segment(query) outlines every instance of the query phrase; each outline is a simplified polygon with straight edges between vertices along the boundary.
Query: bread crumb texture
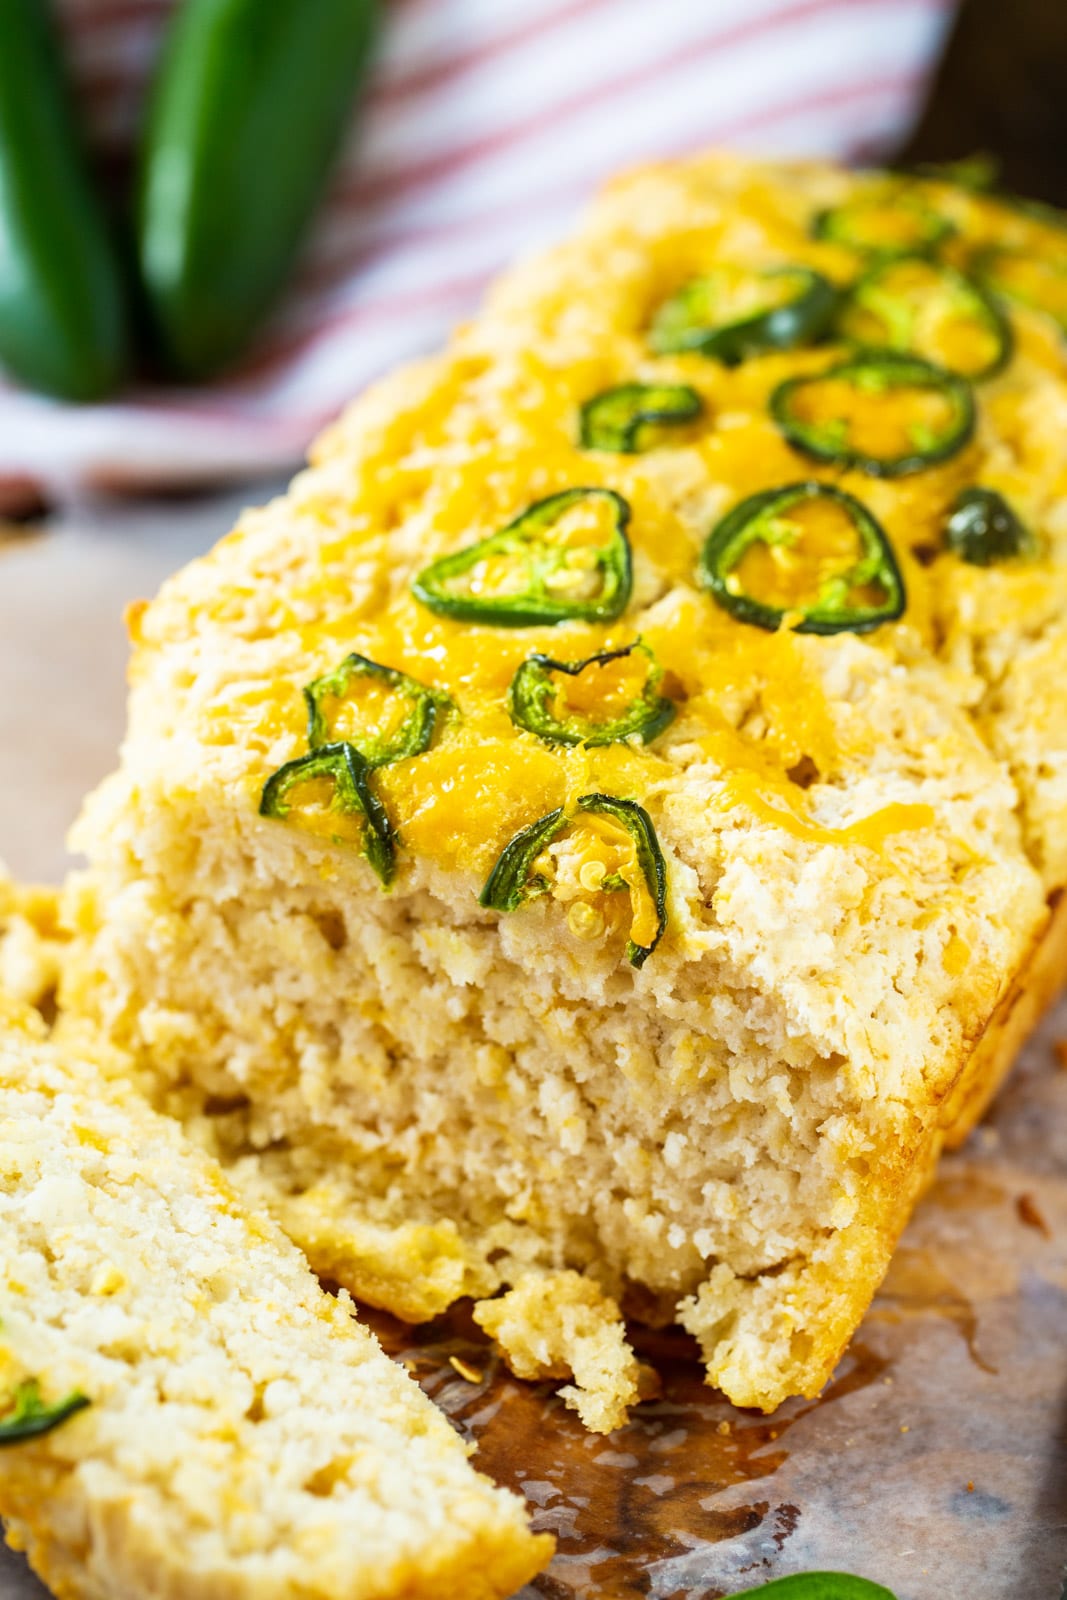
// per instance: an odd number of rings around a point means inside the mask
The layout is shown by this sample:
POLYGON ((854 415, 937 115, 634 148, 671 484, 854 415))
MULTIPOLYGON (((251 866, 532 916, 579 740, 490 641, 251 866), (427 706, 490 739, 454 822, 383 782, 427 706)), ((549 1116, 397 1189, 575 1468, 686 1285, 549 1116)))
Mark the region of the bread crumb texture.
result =
POLYGON ((67 943, 61 927, 57 890, 46 887, 15 884, 0 862, 0 992, 17 1001, 44 1011, 52 1011, 67 943))
POLYGON ((92 1403, 45 1435, 0 1450, 0 1507, 9 1537, 62 1600, 148 1600, 342 1600, 411 1600, 457 1594, 504 1600, 549 1560, 553 1541, 529 1534, 521 1501, 474 1472, 458 1434, 353 1316, 347 1295, 327 1296, 276 1224, 251 1217, 215 1163, 128 1090, 119 1058, 50 1045, 37 1015, 0 1000, 0 1387, 5 1395, 32 1377, 47 1404, 78 1390, 92 1403))
POLYGON ((574 1378, 574 1383, 560 1392, 590 1430, 607 1434, 626 1421, 628 1407, 639 1399, 639 1366, 627 1343, 617 1305, 589 1279, 571 1271, 521 1279, 515 1286, 503 1294, 475 1305, 474 1320, 506 1350, 513 1372, 526 1379, 574 1378))
MULTIPOLYGON (((850 389, 851 420, 830 416, 828 462, 798 452, 773 417, 769 396, 785 378, 819 374, 849 353, 842 341, 754 351, 734 366, 692 350, 657 355, 649 332, 664 304, 693 278, 724 270, 737 317, 767 290, 752 274, 800 265, 843 290, 873 261, 815 224, 828 208, 899 214, 899 178, 711 157, 639 172, 610 187, 574 240, 509 274, 447 352, 377 386, 317 443, 310 471, 170 582, 137 621, 123 765, 89 803, 74 837, 91 864, 66 897, 75 946, 63 1000, 154 1076, 157 1099, 196 1126, 325 1274, 406 1317, 431 1316, 460 1295, 503 1300, 479 1312, 517 1369, 573 1376, 569 1398, 595 1428, 614 1425, 635 1389, 614 1306, 636 1289, 678 1313, 703 1346, 709 1378, 739 1404, 764 1407, 820 1389, 870 1299, 945 1134, 950 1108, 987 1099, 1001 1058, 974 1050, 1047 923, 1047 899, 1067 877, 1067 699, 1059 689, 1067 659, 1067 369, 1059 327, 1032 295, 1013 298, 999 371, 973 383, 974 432, 937 460, 939 413, 906 423, 850 389), (804 567, 803 527, 777 521, 726 578, 777 597, 782 626, 754 626, 699 581, 701 550, 716 521, 747 496, 804 480, 854 495, 885 530, 907 597, 900 616, 869 631, 806 632, 796 626, 833 563, 830 545, 804 567), (369 823, 318 778, 284 817, 258 814, 265 782, 310 747, 303 691, 355 652, 434 691, 437 719, 420 752, 359 770, 395 837, 395 879, 385 888, 367 858, 369 823), (646 741, 551 743, 513 718, 512 677, 535 651, 571 664, 642 640, 675 716, 646 741), (470 567, 426 568, 500 531, 543 498, 575 488, 611 490, 628 505, 633 591, 617 615, 594 615, 616 502, 594 497, 518 556, 497 544, 470 567), (629 452, 583 445, 580 408, 603 391, 629 384, 688 385, 702 410, 629 452), (1030 530, 1027 550, 977 566, 945 538, 957 494, 976 485, 1001 493, 1030 530), (652 882, 625 827, 578 813, 589 794, 639 803, 664 855, 666 931, 641 966, 626 958, 655 935, 652 882), (520 874, 515 910, 481 906, 478 894, 509 840, 560 807, 564 823, 520 874), (896 476, 841 463, 842 426, 877 454, 903 443, 930 458, 896 476), (564 620, 507 619, 537 585, 564 620), (433 583, 459 597, 463 617, 433 601, 433 583)), ((1055 253, 1055 229, 992 198, 930 181, 908 191, 921 213, 937 214, 947 272, 995 246, 1015 263, 1055 253)), ((983 338, 949 280, 929 303, 897 285, 881 332, 970 371, 983 338)), ((329 738, 380 753, 406 729, 382 679, 318 694, 329 738)), ((571 686, 556 675, 544 704, 559 723, 628 707, 637 690, 606 664, 571 686)))

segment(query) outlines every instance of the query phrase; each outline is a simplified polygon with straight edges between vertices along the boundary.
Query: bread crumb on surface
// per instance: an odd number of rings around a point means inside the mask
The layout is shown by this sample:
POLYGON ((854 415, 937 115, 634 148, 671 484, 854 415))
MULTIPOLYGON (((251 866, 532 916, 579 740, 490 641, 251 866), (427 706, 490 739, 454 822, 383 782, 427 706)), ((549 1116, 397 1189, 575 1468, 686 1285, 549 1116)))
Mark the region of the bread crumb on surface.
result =
POLYGON ((1051 1238, 1051 1230, 1033 1195, 1028 1192, 1023 1192, 1016 1199, 1016 1210, 1020 1220, 1027 1226, 1039 1232, 1046 1239, 1051 1238))
POLYGON ((558 1392, 591 1431, 607 1433, 626 1422, 629 1407, 640 1398, 640 1368, 628 1343, 617 1304, 590 1280, 573 1271, 519 1279, 515 1286, 497 1298, 480 1301, 474 1306, 474 1320, 497 1342, 515 1374, 527 1379, 575 1379, 558 1392))

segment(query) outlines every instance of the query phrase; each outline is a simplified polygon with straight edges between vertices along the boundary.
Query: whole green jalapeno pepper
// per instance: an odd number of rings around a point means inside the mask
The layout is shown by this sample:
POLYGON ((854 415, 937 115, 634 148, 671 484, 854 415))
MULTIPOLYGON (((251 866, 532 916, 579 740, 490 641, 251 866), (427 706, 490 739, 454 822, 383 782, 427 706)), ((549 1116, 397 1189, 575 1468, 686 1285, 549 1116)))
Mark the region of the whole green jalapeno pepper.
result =
POLYGON ((279 294, 321 195, 357 90, 367 68, 378 23, 378 0, 186 0, 176 9, 152 95, 138 178, 136 249, 144 297, 163 361, 176 376, 205 379, 236 358, 279 294))
POLYGON ((77 130, 48 0, 0 0, 0 363, 15 380, 57 397, 81 403, 101 399, 118 387, 128 366, 129 342, 122 273, 105 212, 94 190, 88 160, 77 130))

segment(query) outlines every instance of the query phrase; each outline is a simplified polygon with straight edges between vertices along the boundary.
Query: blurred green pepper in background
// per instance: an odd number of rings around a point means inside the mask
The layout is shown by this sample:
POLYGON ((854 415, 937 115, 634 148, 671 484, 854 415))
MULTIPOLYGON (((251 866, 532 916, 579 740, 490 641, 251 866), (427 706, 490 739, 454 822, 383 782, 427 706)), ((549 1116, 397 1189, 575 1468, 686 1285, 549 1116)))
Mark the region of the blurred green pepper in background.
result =
POLYGON ((126 372, 129 345, 121 270, 104 209, 96 195, 65 78, 50 5, 44 0, 0 0, 0 363, 18 382, 65 399, 82 402, 101 398, 116 388, 126 372))
POLYGON ((174 17, 155 86, 141 155, 136 218, 136 247, 142 290, 159 354, 168 370, 185 379, 205 379, 234 359, 280 294, 339 147, 354 95, 365 74, 378 24, 378 0, 185 0, 174 17))

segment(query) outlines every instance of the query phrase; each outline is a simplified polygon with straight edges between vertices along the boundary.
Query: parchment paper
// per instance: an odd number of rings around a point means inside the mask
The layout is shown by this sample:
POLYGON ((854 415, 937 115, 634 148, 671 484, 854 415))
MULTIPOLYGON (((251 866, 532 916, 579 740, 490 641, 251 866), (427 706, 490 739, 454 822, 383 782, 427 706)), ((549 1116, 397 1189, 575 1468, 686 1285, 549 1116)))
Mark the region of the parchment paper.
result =
MULTIPOLYGON (((502 1372, 463 1308, 419 1331, 369 1313, 384 1341, 478 1446, 476 1464, 528 1496, 537 1526, 556 1532, 560 1549, 550 1571, 526 1590, 521 1600, 700 1600, 758 1586, 768 1578, 814 1567, 846 1569, 878 1579, 904 1600, 1059 1600, 1067 1555, 1067 1073, 1053 1046, 1067 1035, 1067 1005, 1062 1004, 1031 1043, 992 1116, 961 1153, 945 1160, 938 1183, 913 1220, 885 1287, 820 1401, 789 1403, 771 1418, 736 1410, 703 1385, 689 1343, 677 1333, 638 1335, 643 1355, 662 1376, 662 1396, 641 1406, 630 1426, 607 1439, 587 1435, 548 1386, 523 1385, 502 1372)), ((125 601, 151 592, 162 575, 224 532, 233 515, 232 499, 72 513, 44 531, 0 540, 0 854, 20 877, 56 878, 65 868, 62 836, 86 788, 110 768, 122 726, 125 647, 119 617, 125 601)), ((17 1600, 43 1595, 16 1557, 0 1555, 0 1597, 17 1600)))

